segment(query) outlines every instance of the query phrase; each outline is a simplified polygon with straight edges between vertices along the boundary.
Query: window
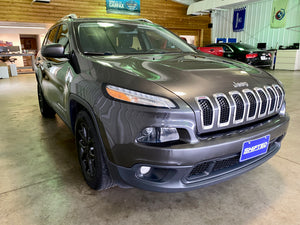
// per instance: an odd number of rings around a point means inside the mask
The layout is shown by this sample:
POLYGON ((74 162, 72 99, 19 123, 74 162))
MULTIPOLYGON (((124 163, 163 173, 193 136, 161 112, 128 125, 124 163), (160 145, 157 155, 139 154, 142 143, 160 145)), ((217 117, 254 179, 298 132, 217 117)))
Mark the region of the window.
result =
POLYGON ((48 34, 47 39, 47 41, 45 43, 45 45, 50 45, 48 44, 57 43, 55 42, 56 40, 56 36, 58 35, 56 35, 59 28, 59 26, 54 27, 48 34))
POLYGON ((69 54, 70 50, 69 45, 69 41, 68 28, 67 24, 63 24, 59 26, 58 34, 57 35, 57 39, 56 43, 57 43, 61 44, 64 48, 65 50, 65 54, 69 54))
POLYGON ((95 21, 93 22, 78 22, 76 25, 77 36, 79 41, 80 49, 84 54, 101 54, 105 55, 118 54, 141 54, 164 53, 174 53, 187 52, 194 53, 193 49, 178 37, 170 32, 160 27, 149 25, 126 23, 116 23, 109 21, 95 21))

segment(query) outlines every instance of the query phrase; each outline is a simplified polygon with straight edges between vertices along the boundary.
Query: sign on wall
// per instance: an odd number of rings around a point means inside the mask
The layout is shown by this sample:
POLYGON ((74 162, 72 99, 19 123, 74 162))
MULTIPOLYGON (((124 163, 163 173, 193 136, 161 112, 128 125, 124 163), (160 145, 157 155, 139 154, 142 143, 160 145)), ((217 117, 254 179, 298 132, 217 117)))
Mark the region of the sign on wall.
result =
POLYGON ((239 32, 244 30, 245 18, 246 11, 246 7, 241 8, 235 9, 234 8, 233 23, 233 31, 235 32, 239 32))
POLYGON ((284 28, 286 24, 286 10, 288 2, 288 0, 273 0, 271 15, 271 20, 270 24, 271 28, 284 28))
POLYGON ((140 15, 140 0, 106 0, 106 9, 107 13, 121 14, 130 15, 140 15))

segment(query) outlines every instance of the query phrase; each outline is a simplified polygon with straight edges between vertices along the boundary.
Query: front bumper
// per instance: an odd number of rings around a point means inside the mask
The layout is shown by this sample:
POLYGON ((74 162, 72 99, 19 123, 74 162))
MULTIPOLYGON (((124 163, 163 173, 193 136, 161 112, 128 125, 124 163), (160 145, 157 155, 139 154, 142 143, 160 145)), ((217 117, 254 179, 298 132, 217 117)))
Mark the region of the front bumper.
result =
POLYGON ((110 167, 116 172, 112 175, 122 183, 132 186, 151 191, 172 192, 190 190, 220 182, 241 174, 255 168, 269 159, 280 149, 281 142, 287 131, 289 120, 289 116, 277 116, 262 123, 244 130, 232 133, 228 133, 214 137, 208 138, 195 144, 183 144, 166 147, 159 147, 137 144, 131 144, 116 146, 118 155, 115 155, 116 163, 109 162, 110 167), (243 143, 247 141, 256 139, 270 134, 270 142, 268 151, 263 155, 243 162, 239 162, 239 158, 243 143), (142 175, 139 170, 141 166, 148 166, 152 168, 148 174, 142 175))

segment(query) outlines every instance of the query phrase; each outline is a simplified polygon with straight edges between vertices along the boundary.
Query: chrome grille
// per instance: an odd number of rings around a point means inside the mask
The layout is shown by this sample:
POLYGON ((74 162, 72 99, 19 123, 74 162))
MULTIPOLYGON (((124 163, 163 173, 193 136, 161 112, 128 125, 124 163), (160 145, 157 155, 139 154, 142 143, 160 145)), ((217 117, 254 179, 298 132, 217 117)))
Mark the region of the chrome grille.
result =
POLYGON ((235 105, 234 118, 234 122, 237 123, 242 122, 243 119, 245 114, 245 104, 240 93, 238 92, 233 92, 232 91, 231 96, 233 100, 235 105))
POLYGON ((257 87, 253 89, 245 89, 241 91, 231 91, 228 93, 220 93, 214 94, 211 98, 208 96, 202 96, 196 98, 200 111, 200 117, 202 129, 207 130, 219 127, 226 127, 254 120, 266 118, 279 112, 284 100, 284 93, 279 85, 273 85, 271 86, 257 87))
POLYGON ((203 127, 211 126, 212 125, 213 117, 213 110, 212 105, 209 100, 210 99, 204 98, 200 99, 198 101, 200 108, 200 109, 202 113, 202 123, 203 127))
POLYGON ((267 98, 267 96, 263 89, 259 88, 260 89, 256 89, 256 92, 258 95, 260 102, 259 112, 258 117, 261 117, 266 115, 268 103, 269 102, 269 98, 267 98))
POLYGON ((266 87, 266 89, 269 95, 271 100, 270 103, 269 109, 270 113, 273 113, 275 111, 276 103, 276 96, 274 90, 270 87, 266 87))
POLYGON ((251 120, 255 118, 256 113, 257 109, 257 105, 258 101, 254 94, 255 93, 251 91, 247 91, 245 92, 249 103, 249 108, 247 117, 249 121, 250 120, 251 120))
POLYGON ((228 125, 229 121, 230 111, 230 106, 228 101, 225 95, 221 94, 216 94, 215 96, 215 100, 216 98, 219 109, 219 118, 218 122, 220 126, 224 126, 228 125))

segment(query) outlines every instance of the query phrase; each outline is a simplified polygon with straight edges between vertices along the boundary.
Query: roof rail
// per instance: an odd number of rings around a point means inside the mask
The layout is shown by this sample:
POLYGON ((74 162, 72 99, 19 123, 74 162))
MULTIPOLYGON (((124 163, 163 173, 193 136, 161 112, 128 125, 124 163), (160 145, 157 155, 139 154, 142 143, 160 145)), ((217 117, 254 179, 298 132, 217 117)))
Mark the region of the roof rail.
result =
POLYGON ((69 14, 61 18, 61 20, 71 19, 75 19, 78 18, 76 14, 69 14))
POLYGON ((139 21, 149 23, 153 23, 153 22, 147 19, 143 18, 139 18, 137 19, 131 19, 134 21, 139 21))

